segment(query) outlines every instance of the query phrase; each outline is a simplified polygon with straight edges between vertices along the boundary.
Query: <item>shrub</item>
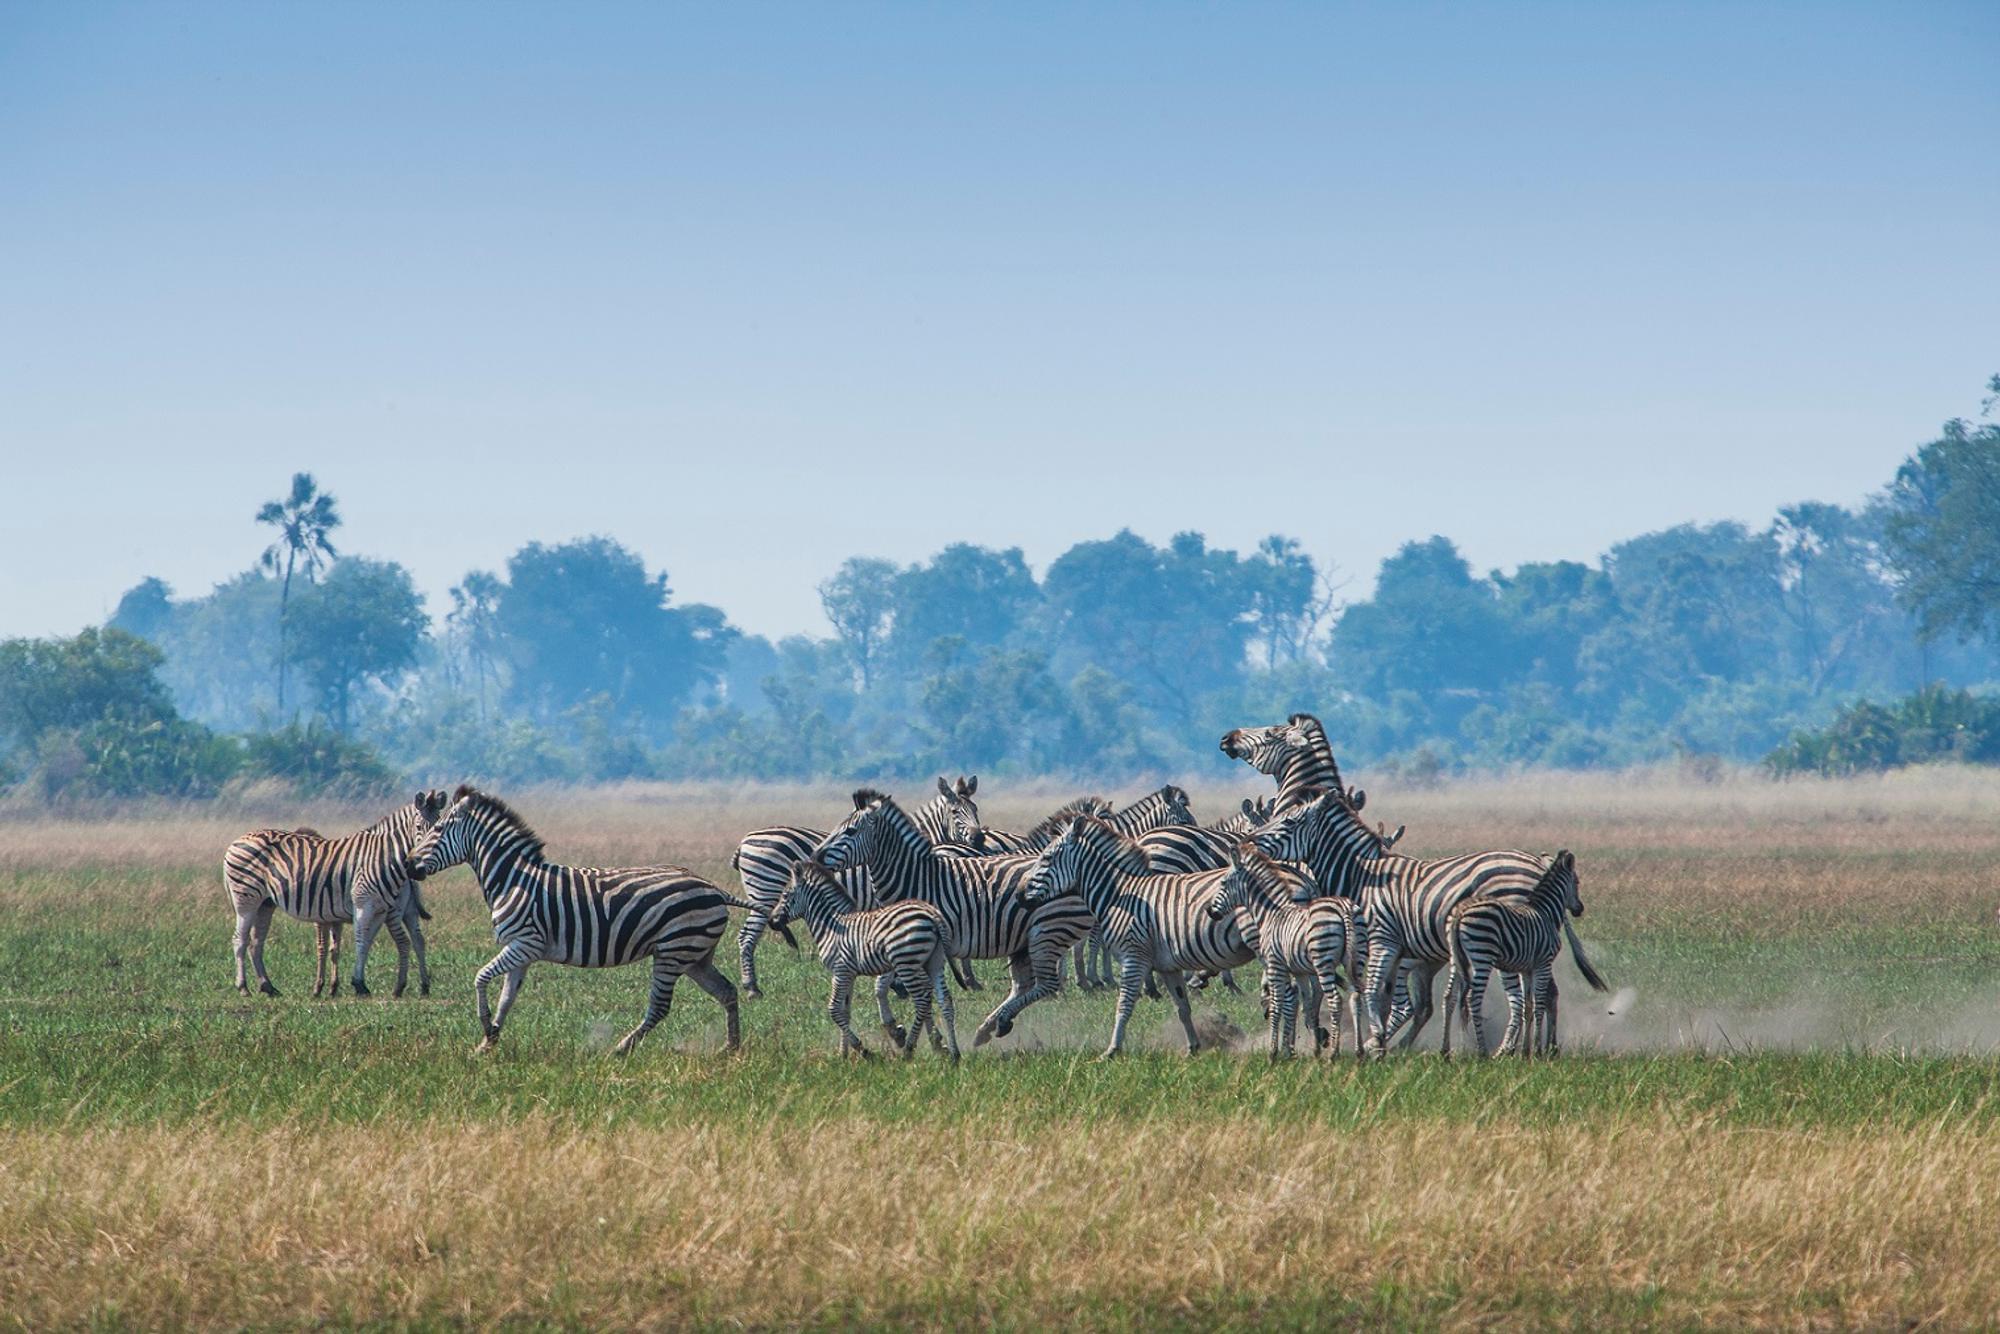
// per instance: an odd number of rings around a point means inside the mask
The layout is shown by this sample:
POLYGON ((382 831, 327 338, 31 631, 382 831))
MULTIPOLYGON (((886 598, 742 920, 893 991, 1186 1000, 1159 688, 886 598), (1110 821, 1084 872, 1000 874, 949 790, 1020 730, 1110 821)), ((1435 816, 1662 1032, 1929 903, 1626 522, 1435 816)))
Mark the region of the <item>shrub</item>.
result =
POLYGON ((300 794, 369 797, 390 793, 400 786, 399 776, 365 744, 348 738, 318 720, 304 725, 296 722, 280 730, 250 734, 243 739, 243 770, 245 777, 280 779, 300 794))

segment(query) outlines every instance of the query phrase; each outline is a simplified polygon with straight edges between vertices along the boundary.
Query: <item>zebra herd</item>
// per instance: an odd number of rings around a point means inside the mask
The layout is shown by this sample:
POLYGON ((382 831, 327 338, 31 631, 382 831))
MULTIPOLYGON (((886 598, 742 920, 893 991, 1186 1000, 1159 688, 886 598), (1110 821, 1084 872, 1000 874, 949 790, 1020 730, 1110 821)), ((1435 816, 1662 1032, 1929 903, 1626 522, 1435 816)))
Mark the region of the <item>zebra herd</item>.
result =
POLYGON ((882 791, 864 788, 832 829, 774 826, 746 835, 732 863, 743 881, 741 899, 681 867, 585 868, 550 862, 535 832, 503 800, 472 787, 421 793, 372 827, 339 840, 302 830, 258 830, 234 841, 225 857, 225 881, 235 908, 236 987, 247 994, 246 960, 264 993, 275 996, 262 949, 275 910, 316 924, 320 964, 314 995, 338 983, 340 929, 355 925, 354 993, 363 995, 367 948, 384 925, 398 949, 397 996, 404 992, 412 949, 426 995, 420 882, 450 865, 469 864, 489 908, 499 949, 474 978, 482 1051, 496 1043, 531 964, 610 967, 652 959, 652 981, 644 1018, 615 1047, 626 1053, 667 1015, 678 980, 686 975, 725 1009, 728 1047, 740 1045, 738 990, 714 965, 730 907, 746 912, 737 947, 744 995, 759 995, 754 951, 768 928, 798 948, 790 924, 803 923, 833 983, 828 1010, 844 1051, 866 1054, 849 1015, 854 980, 874 977, 879 1024, 905 1057, 928 1035, 937 1050, 959 1059, 951 983, 978 990, 973 960, 1006 959, 1012 987, 974 1032, 973 1047, 1008 1034, 1025 1008, 1060 992, 1072 967, 1084 989, 1115 984, 1118 994, 1107 1057, 1118 1053, 1142 990, 1162 986, 1173 1001, 1190 1053, 1199 1048, 1188 991, 1254 962, 1262 966, 1271 1058, 1291 1055, 1301 1008, 1320 1051, 1338 1052, 1343 1013, 1350 1010, 1357 1056, 1409 1048, 1431 1018, 1435 974, 1447 970, 1445 1051, 1457 1017, 1483 1056, 1489 1050, 1479 1010, 1489 975, 1500 973, 1510 1014, 1499 1048, 1525 1055, 1557 1051, 1557 991, 1551 967, 1566 940, 1588 984, 1605 990, 1569 924, 1584 911, 1574 857, 1502 850, 1427 861, 1392 851, 1401 834, 1363 820, 1364 792, 1345 786, 1323 727, 1302 713, 1279 724, 1229 731, 1220 749, 1274 780, 1276 795, 1248 801, 1218 824, 1198 825, 1184 790, 1170 784, 1124 808, 1083 797, 1018 834, 983 825, 973 776, 938 781, 936 794, 911 811, 882 791), (914 1007, 906 1028, 891 1005, 898 992, 914 1007))

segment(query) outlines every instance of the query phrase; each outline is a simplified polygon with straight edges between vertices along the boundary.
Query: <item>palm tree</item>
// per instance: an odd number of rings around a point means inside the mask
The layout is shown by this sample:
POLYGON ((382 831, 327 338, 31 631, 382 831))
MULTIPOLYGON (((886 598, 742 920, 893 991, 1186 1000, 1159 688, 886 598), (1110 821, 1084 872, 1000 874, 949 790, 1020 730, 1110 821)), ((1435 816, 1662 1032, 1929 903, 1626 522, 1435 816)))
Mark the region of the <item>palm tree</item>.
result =
POLYGON ((262 554, 260 564, 265 570, 282 574, 278 687, 278 708, 281 719, 284 712, 287 657, 287 613, 290 587, 295 571, 303 574, 309 584, 337 554, 328 535, 341 524, 334 497, 319 490, 311 473, 294 473, 288 497, 263 504, 256 516, 256 522, 275 526, 280 534, 262 554))
POLYGON ((454 608, 446 617, 460 632, 465 652, 475 672, 479 719, 485 720, 488 692, 488 676, 492 673, 499 642, 497 608, 503 585, 497 575, 487 571, 471 571, 461 583, 449 590, 454 608))

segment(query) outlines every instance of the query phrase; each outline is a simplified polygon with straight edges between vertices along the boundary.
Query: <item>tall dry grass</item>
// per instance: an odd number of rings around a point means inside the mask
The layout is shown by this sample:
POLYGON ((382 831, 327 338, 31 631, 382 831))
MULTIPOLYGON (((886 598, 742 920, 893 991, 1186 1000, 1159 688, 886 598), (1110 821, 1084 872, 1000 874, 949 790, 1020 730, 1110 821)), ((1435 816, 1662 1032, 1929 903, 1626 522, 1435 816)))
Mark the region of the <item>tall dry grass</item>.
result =
POLYGON ((1991 1189, 2000 1132, 1962 1127, 1846 1133, 1755 1132, 1655 1119, 1556 1129, 1404 1123, 1338 1136, 1211 1119, 1193 1127, 1058 1122, 1029 1137, 973 1126, 891 1130, 845 1122, 760 1133, 699 1127, 604 1134, 560 1124, 254 1131, 210 1128, 0 1133, 0 1323, 30 1328, 92 1322, 298 1325, 327 1319, 491 1321, 530 1316, 589 1324, 964 1322, 1123 1326, 1270 1319, 1537 1326, 1635 1320, 1760 1325, 1982 1324, 2000 1308, 2000 1194, 1991 1189))

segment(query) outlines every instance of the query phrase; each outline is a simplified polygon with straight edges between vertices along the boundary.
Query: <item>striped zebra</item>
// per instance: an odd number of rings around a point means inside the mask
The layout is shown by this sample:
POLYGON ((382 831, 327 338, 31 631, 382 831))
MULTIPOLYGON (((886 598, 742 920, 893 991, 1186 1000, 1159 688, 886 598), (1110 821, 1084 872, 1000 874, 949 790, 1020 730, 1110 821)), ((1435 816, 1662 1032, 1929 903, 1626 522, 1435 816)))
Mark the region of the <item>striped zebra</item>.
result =
MULTIPOLYGON (((755 965, 755 951, 788 881, 793 863, 811 859, 813 850, 826 835, 826 830, 792 826, 775 826, 755 830, 745 836, 731 862, 740 877, 744 895, 751 905, 738 934, 739 971, 744 997, 761 997, 755 965)), ((916 821, 932 843, 977 846, 984 834, 974 796, 978 781, 976 776, 959 776, 955 782, 937 778, 938 793, 915 812, 916 821)), ((858 904, 873 902, 864 876, 856 873, 842 875, 843 887, 858 904)))
POLYGON ((686 975, 725 1008, 729 1050, 741 1044, 736 988, 714 967, 713 956, 727 923, 727 907, 749 905, 680 867, 665 866, 611 869, 576 867, 545 861, 542 839, 501 799, 461 785, 441 818, 419 841, 409 857, 409 873, 419 881, 449 866, 469 862, 489 908, 500 951, 476 973, 475 988, 483 1051, 494 1048, 530 965, 540 961, 580 967, 614 967, 651 958, 652 976, 646 1015, 613 1049, 625 1055, 667 1015, 679 977, 686 975), (505 975, 497 1010, 489 1009, 488 988, 494 976, 505 975))
POLYGON ((1341 786, 1341 777, 1323 726, 1313 714, 1295 713, 1284 723, 1252 728, 1237 728, 1221 737, 1220 748, 1225 754, 1248 763, 1259 772, 1273 778, 1277 784, 1276 806, 1279 813, 1306 802, 1314 790, 1341 786))
MULTIPOLYGON (((1078 814, 1095 814, 1122 835, 1133 839, 1159 829, 1194 826, 1195 822, 1187 792, 1176 785, 1168 784, 1114 812, 1105 803, 1102 811, 1081 810, 1060 812, 1042 824, 1056 824, 1053 832, 1032 845, 1037 852, 1061 832, 1061 828, 1078 814)), ((1117 985, 1101 934, 1094 926, 1088 937, 1074 945, 1071 960, 1081 989, 1088 991, 1117 985)), ((1149 974, 1146 986, 1148 996, 1158 999, 1158 989, 1149 974)))
POLYGON ((1311 1005, 1309 1016, 1318 1048, 1337 1055, 1344 998, 1350 978, 1356 989, 1353 1008, 1356 1055, 1361 1055, 1363 1038, 1359 993, 1361 934, 1357 909, 1350 899, 1323 896, 1302 903, 1293 900, 1293 882, 1278 863, 1245 842, 1233 856, 1231 871, 1206 904, 1207 913, 1218 920, 1233 913, 1242 934, 1263 965, 1266 985, 1272 1061, 1293 1055, 1298 992, 1303 988, 1311 1005), (1321 1023, 1322 1003, 1332 1006, 1331 1024, 1321 1023))
MULTIPOLYGON (((1144 833, 1141 839, 1154 870, 1159 873, 1190 873, 1228 867, 1237 844, 1269 816, 1275 808, 1274 798, 1245 798, 1239 811, 1209 826, 1195 826, 1191 820, 1187 824, 1163 827, 1144 833)), ((1240 994, 1240 989, 1230 969, 1220 974, 1227 990, 1240 994)), ((1202 990, 1212 978, 1206 972, 1190 981, 1191 989, 1202 990)), ((1147 984, 1148 994, 1155 994, 1150 977, 1147 984)))
POLYGON ((1372 1054, 1382 1056, 1396 1026, 1387 1012, 1390 991, 1402 965, 1409 962, 1410 1015, 1399 1045, 1408 1050, 1432 1013, 1431 991, 1436 972, 1449 961, 1443 932, 1450 910, 1475 895, 1525 897, 1544 876, 1547 859, 1514 849, 1423 861, 1389 851, 1396 838, 1380 828, 1370 829, 1359 814, 1362 796, 1336 788, 1282 813, 1254 837, 1258 849, 1273 857, 1305 862, 1323 891, 1357 900, 1368 937, 1366 975, 1369 1043, 1372 1054))
POLYGON ((1272 818, 1278 810, 1276 798, 1268 796, 1257 798, 1243 797, 1239 811, 1207 826, 1211 830, 1241 839, 1272 818))
MULTIPOLYGON (((949 855, 937 847, 892 797, 868 788, 853 794, 857 809, 821 841, 812 859, 830 871, 864 870, 879 902, 921 899, 939 908, 948 928, 947 954, 960 959, 1008 958, 1013 982, 1009 995, 980 1025, 973 1046, 1010 1033, 1015 1017, 1028 1006, 1061 991, 1061 960, 1071 945, 1090 931, 1091 914, 1079 901, 1028 903, 1020 892, 1039 863, 1035 854, 970 857, 949 855)), ((884 977, 876 995, 885 1028, 894 1029, 884 977)))
MULTIPOLYGON (((1553 987, 1553 962, 1562 948, 1568 918, 1584 913, 1574 856, 1569 850, 1559 850, 1526 898, 1477 897, 1461 903, 1448 914, 1445 933, 1450 965, 1445 993, 1444 1053, 1449 1056, 1452 1020, 1461 1016, 1470 1026, 1479 1056, 1489 1054, 1481 1010, 1488 973, 1499 969, 1508 980, 1509 1019, 1500 1050, 1528 1055, 1538 1044, 1537 1017, 1543 985, 1553 987)), ((1573 959, 1588 984, 1601 993, 1608 989, 1573 942, 1573 959)))
POLYGON ((1054 840, 1070 820, 1083 813, 1107 817, 1113 813, 1112 804, 1101 797, 1085 796, 1067 803, 1024 832, 1010 832, 987 827, 982 828, 976 847, 968 847, 963 850, 989 855, 1038 851, 1054 840))
MULTIPOLYGON (((1120 964, 1119 995, 1110 1043, 1103 1055, 1108 1059, 1122 1052, 1125 1033, 1148 972, 1157 972, 1174 1000, 1190 1054, 1199 1049, 1183 976, 1191 970, 1221 971, 1249 962, 1254 956, 1233 916, 1211 917, 1206 907, 1230 872, 1228 867, 1191 873, 1155 874, 1146 865, 1143 843, 1125 838, 1099 819, 1080 816, 1039 856, 1028 900, 1053 906, 1073 894, 1081 898, 1120 964)), ((1288 881, 1290 892, 1300 892, 1304 880, 1288 881)))
POLYGON ((421 834, 441 815, 447 801, 444 791, 426 791, 361 832, 330 840, 309 829, 252 831, 234 840, 225 852, 222 874, 236 917, 233 941, 236 990, 247 995, 246 959, 252 964, 263 995, 280 995, 265 969, 264 945, 276 909, 316 926, 317 964, 314 997, 331 981, 331 995, 339 994, 339 932, 345 923, 356 923, 352 989, 357 996, 370 995, 364 979, 367 954, 379 929, 386 924, 398 951, 398 972, 393 994, 400 997, 407 987, 409 954, 414 946, 418 965, 420 994, 429 995, 430 983, 421 921, 429 916, 404 870, 405 855, 421 834))
POLYGON ((835 876, 812 862, 795 863, 790 883, 772 919, 774 927, 795 918, 805 920, 819 957, 833 977, 828 1014, 842 1036, 843 1051, 865 1057, 869 1054, 850 1025, 852 987, 856 976, 894 976, 913 1002, 913 1020, 899 1046, 904 1058, 912 1056, 920 1036, 928 1029, 934 1044, 956 1063, 960 1056, 952 998, 945 982, 945 923, 937 907, 921 900, 904 900, 870 910, 858 910, 835 876), (936 1017, 942 1015, 942 1037, 936 1017))

